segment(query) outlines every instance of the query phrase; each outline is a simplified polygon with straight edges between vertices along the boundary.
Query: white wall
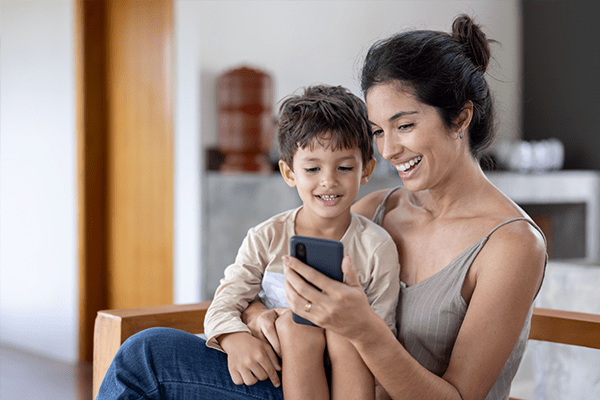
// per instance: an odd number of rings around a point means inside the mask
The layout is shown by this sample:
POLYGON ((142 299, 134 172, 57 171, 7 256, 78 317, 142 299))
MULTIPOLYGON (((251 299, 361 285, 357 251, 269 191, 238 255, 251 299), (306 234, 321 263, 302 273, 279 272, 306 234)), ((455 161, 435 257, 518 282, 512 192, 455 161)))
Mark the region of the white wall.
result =
POLYGON ((58 359, 71 362, 77 359, 77 240, 76 207, 76 163, 74 99, 73 35, 72 1, 2 1, 0 5, 0 116, 0 339, 2 343, 20 347, 58 359))
MULTIPOLYGON (((492 46, 497 65, 492 61, 490 84, 496 92, 500 105, 502 122, 501 135, 515 135, 518 129, 520 46, 517 40, 520 28, 519 2, 515 0, 499 1, 323 1, 186 1, 179 3, 180 10, 185 10, 186 20, 194 24, 198 35, 195 42, 196 47, 188 50, 203 55, 196 69, 201 78, 202 137, 205 145, 216 144, 216 114, 213 101, 216 76, 228 68, 244 63, 264 69, 272 74, 275 82, 275 97, 277 101, 302 86, 320 82, 344 85, 360 96, 358 76, 364 54, 373 41, 399 31, 414 28, 449 30, 455 15, 465 12, 476 17, 489 37, 499 41, 502 46, 492 46)), ((188 43, 193 45, 191 37, 188 43)))
MULTIPOLYGON (((434 1, 203 1, 181 0, 176 3, 177 77, 177 99, 179 107, 186 107, 185 115, 180 109, 176 115, 176 137, 191 138, 191 149, 180 142, 176 147, 175 159, 183 165, 182 155, 188 165, 204 167, 202 148, 217 145, 215 97, 215 79, 221 73, 242 63, 265 70, 273 76, 276 102, 301 87, 315 83, 342 84, 360 96, 358 77, 362 59, 368 48, 375 40, 405 29, 432 29, 449 31, 454 17, 461 13, 468 13, 481 23, 488 37, 499 41, 501 45, 492 45, 494 59, 490 64, 488 80, 496 96, 500 137, 508 139, 520 137, 520 4, 519 0, 434 1)), ((199 277, 194 265, 201 260, 200 234, 193 230, 194 243, 189 243, 185 254, 175 266, 176 292, 186 293, 185 300, 194 301, 198 295, 197 282, 199 277)), ((201 221, 200 203, 202 186, 195 184, 203 178, 195 169, 191 177, 196 180, 189 190, 176 192, 175 208, 191 210, 189 216, 201 221)), ((183 236, 186 215, 176 215, 176 235, 183 236)))

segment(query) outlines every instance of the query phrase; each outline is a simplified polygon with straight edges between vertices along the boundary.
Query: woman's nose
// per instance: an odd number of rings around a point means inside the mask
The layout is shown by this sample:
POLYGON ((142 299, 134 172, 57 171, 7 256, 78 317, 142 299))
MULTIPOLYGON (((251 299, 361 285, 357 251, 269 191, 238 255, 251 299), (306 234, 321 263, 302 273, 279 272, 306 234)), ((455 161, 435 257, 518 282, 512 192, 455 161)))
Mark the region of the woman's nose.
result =
POLYGON ((376 142, 377 148, 380 153, 384 159, 389 160, 393 158, 395 154, 401 153, 403 149, 402 145, 392 138, 392 135, 384 134, 383 137, 377 139, 376 142))

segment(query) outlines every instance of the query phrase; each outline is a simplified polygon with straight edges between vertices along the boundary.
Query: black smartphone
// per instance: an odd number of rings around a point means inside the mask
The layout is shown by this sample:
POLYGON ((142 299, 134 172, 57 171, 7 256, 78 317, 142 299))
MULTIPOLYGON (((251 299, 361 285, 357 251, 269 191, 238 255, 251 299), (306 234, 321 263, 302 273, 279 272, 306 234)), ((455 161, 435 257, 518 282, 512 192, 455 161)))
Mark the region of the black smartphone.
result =
MULTIPOLYGON (((343 282, 343 273, 341 267, 344 249, 343 245, 340 241, 303 236, 295 235, 290 240, 290 250, 291 256, 295 257, 304 263, 312 267, 332 279, 343 282)), ((315 326, 313 323, 293 313, 293 320, 297 323, 315 326)), ((306 281, 315 287, 315 285, 306 281)))

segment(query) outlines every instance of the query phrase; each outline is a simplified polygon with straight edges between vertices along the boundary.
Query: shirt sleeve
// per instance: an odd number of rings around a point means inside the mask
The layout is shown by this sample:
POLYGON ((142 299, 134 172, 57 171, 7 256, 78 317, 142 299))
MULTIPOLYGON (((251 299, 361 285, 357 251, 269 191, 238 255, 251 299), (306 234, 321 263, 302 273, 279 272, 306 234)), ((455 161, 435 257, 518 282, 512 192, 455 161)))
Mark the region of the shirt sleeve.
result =
POLYGON ((397 334, 396 317, 397 319, 397 306, 399 298, 400 284, 400 266, 397 248, 393 240, 390 238, 381 244, 374 252, 371 258, 372 268, 371 278, 367 287, 365 290, 370 304, 373 309, 386 323, 395 335, 397 334))
POLYGON ((234 263, 228 266, 206 314, 204 324, 205 333, 207 337, 207 346, 218 350, 223 351, 217 340, 218 336, 226 333, 241 332, 250 332, 249 328, 242 322, 241 314, 256 297, 260 291, 262 279, 267 263, 266 257, 268 249, 265 243, 265 239, 252 228, 248 232, 239 249, 234 263))

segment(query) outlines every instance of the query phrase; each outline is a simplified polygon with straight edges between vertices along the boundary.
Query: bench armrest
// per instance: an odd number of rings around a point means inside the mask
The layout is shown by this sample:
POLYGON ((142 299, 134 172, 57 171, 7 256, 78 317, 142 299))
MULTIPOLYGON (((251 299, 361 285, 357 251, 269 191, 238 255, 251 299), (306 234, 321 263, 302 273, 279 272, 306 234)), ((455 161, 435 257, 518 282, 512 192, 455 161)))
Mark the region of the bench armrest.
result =
POLYGON ((183 305, 175 305, 157 306, 127 309, 99 311, 95 321, 93 359, 93 393, 95 399, 101 383, 109 366, 122 343, 131 336, 143 330, 153 327, 169 327, 195 334, 203 333, 204 318, 210 302, 206 302, 183 305))

